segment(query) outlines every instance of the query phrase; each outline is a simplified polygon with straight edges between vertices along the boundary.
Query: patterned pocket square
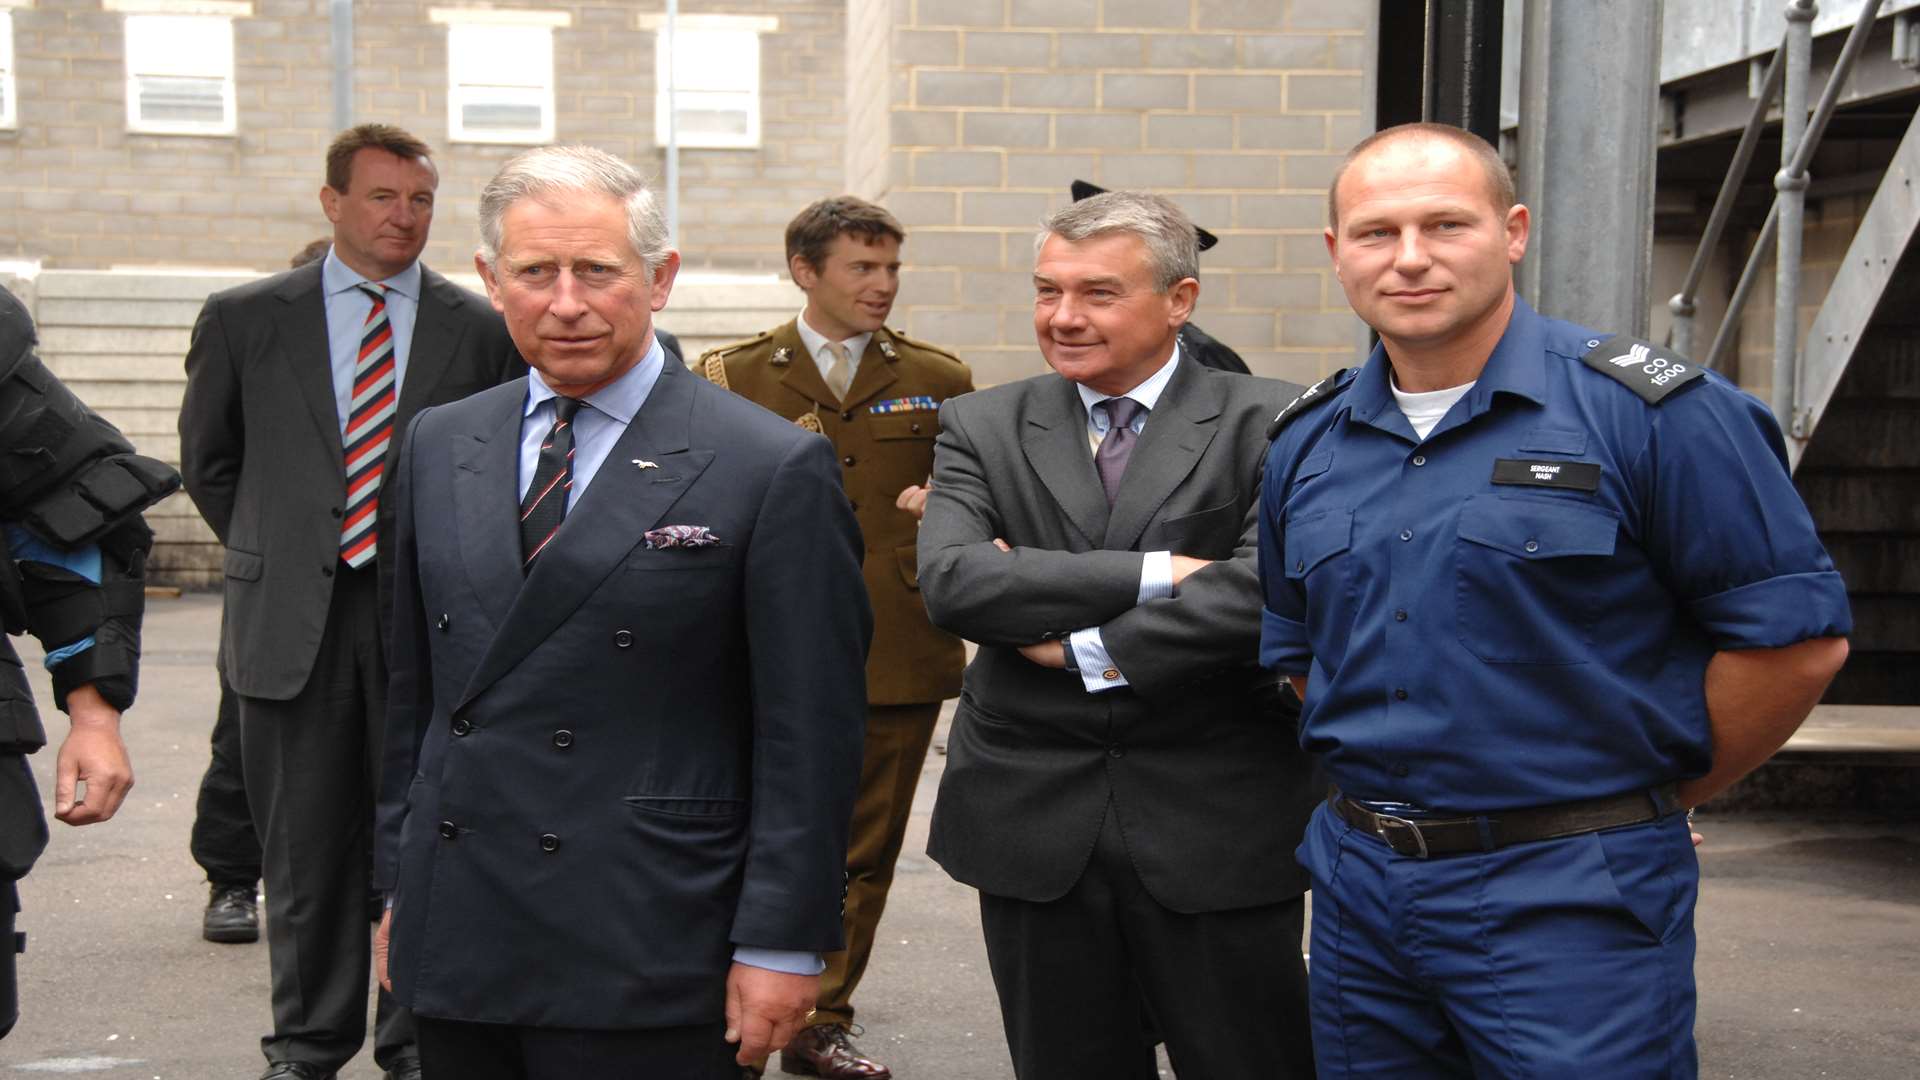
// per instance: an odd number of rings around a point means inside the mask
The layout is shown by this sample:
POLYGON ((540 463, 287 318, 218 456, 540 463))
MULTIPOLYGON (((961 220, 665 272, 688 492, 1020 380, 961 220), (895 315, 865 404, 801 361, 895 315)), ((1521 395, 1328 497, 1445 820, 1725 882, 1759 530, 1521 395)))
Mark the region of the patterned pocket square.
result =
POLYGON ((668 525, 647 531, 644 535, 645 545, 648 549, 690 548, 721 546, 722 542, 707 526, 685 525, 668 525))

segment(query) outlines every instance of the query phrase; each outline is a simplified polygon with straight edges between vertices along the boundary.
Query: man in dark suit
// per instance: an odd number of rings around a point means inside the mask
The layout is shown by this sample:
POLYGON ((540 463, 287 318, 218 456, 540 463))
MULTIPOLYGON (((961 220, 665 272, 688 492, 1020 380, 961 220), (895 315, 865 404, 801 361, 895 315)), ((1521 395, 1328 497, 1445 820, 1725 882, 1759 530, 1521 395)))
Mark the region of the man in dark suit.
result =
MULTIPOLYGON (((244 784, 263 851, 274 1026, 262 1043, 270 1078, 327 1078, 357 1053, 365 1037, 368 851, 387 684, 383 627, 387 623, 392 513, 381 494, 383 474, 409 418, 426 405, 460 399, 522 371, 500 318, 480 299, 418 264, 431 221, 437 177, 424 144, 397 128, 365 124, 340 134, 329 149, 321 205, 334 226, 333 250, 324 260, 209 297, 193 329, 180 425, 183 472, 192 499, 226 548, 221 670, 239 699, 244 784)), ((383 998, 376 1022, 376 1059, 392 1078, 417 1074, 410 1020, 383 998)))
POLYGON ((984 933, 1016 1072, 1024 1080, 1154 1077, 1148 1019, 1166 1041, 1176 1072, 1217 1079, 1311 1075, 1301 943, 1303 875, 1291 857, 1313 799, 1311 761, 1296 749, 1293 702, 1255 662, 1260 612, 1253 553, 1265 424, 1296 387, 1205 368, 1182 355, 1177 336, 1198 298, 1195 229, 1178 207, 1156 196, 1114 191, 1073 204, 1049 217, 1036 260, 1036 337, 1053 373, 958 398, 943 407, 932 489, 919 539, 921 584, 933 621, 981 646, 967 673, 932 823, 929 852, 954 878, 980 889, 984 933))
POLYGON ((872 621, 860 574, 860 538, 829 443, 669 362, 650 325, 668 297, 679 262, 650 192, 628 164, 590 147, 549 147, 512 158, 482 192, 480 272, 532 372, 528 378, 420 415, 395 474, 399 520, 392 694, 375 876, 393 902, 376 940, 377 966, 416 1016, 425 1075, 446 1080, 567 1080, 640 1076, 733 1080, 795 1034, 816 999, 822 953, 840 948, 844 859, 865 714, 862 672, 872 621))

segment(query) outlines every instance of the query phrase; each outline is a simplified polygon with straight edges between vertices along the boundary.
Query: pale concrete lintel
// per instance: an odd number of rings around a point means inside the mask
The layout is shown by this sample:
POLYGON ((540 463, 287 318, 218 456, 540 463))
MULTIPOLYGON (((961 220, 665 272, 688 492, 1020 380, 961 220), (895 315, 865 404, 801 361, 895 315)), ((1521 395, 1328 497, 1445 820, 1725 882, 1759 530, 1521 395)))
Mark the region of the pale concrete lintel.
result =
MULTIPOLYGON (((779 30, 778 16, 764 16, 709 14, 682 14, 677 17, 675 26, 684 31, 752 31, 760 33, 770 33, 779 30)), ((636 15, 636 29, 657 32, 665 28, 666 17, 663 13, 643 12, 636 15)))
MULTIPOLYGON (((104 11, 133 15, 222 16, 232 18, 249 18, 254 15, 253 4, 247 0, 101 0, 104 11)), ((6 6, 11 0, 0 0, 0 6, 6 6)))
POLYGON ((573 19, 571 12, 561 11, 495 8, 437 7, 428 10, 429 22, 437 25, 480 24, 559 28, 572 27, 573 19))

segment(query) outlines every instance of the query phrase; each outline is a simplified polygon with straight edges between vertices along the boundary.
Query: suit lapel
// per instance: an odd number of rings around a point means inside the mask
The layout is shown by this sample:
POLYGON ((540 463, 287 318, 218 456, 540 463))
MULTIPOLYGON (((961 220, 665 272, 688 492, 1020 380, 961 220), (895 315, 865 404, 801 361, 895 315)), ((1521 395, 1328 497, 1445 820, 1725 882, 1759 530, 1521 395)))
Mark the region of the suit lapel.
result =
POLYGON ((893 350, 891 333, 883 326, 870 339, 862 356, 842 408, 849 409, 867 402, 897 380, 897 354, 893 350))
MULTIPOLYGON (((682 365, 669 362, 641 409, 618 440, 559 530, 532 568, 467 686, 461 704, 472 700, 544 642, 593 592, 693 485, 712 461, 715 452, 690 446, 691 416, 697 393, 693 376, 682 365), (643 470, 630 465, 634 458, 656 462, 657 468, 643 470)), ((517 529, 509 512, 517 575, 517 529)))
POLYGON ((828 387, 814 360, 808 352, 798 332, 797 321, 791 321, 775 330, 772 340, 778 356, 778 350, 785 349, 789 358, 781 371, 780 380, 784 387, 813 403, 816 408, 825 411, 839 411, 836 397, 828 387))
POLYGON ((1158 514, 1164 503, 1189 475, 1218 431, 1215 422, 1223 409, 1218 384, 1225 380, 1202 378, 1195 361, 1184 357, 1148 420, 1130 457, 1101 546, 1113 550, 1130 550, 1158 514))
POLYGON ((1073 383, 1062 377, 1047 380, 1037 392, 1042 398, 1028 411, 1020 441, 1030 464, 1066 515, 1091 546, 1099 546, 1108 529, 1108 507, 1088 443, 1086 412, 1073 383))
POLYGON ((500 581, 515 582, 520 574, 520 542, 518 526, 518 476, 521 422, 526 398, 526 379, 517 382, 521 392, 505 397, 506 407, 484 423, 482 432, 454 435, 454 501, 462 559, 473 590, 496 629, 505 623, 513 598, 513 589, 499 587, 500 581))
POLYGON ((421 293, 408 354, 407 370, 401 386, 395 419, 395 431, 403 431, 413 415, 431 399, 431 394, 451 365, 463 329, 453 316, 458 297, 446 295, 454 286, 440 275, 422 266, 421 293))
POLYGON ((275 331, 282 347, 278 354, 290 369, 287 374, 308 405, 324 444, 329 447, 344 486, 344 462, 337 400, 334 389, 324 295, 321 280, 321 264, 317 262, 289 276, 274 295, 283 303, 275 315, 275 331))

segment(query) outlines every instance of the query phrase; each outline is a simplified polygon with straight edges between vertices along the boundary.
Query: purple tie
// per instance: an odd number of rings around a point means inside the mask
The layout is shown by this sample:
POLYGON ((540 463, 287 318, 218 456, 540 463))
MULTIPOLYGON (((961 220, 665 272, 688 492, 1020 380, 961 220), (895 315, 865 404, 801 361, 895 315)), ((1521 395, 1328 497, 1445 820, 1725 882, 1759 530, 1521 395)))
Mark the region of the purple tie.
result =
POLYGON ((1115 502, 1128 462, 1137 440, 1131 424, 1146 408, 1138 402, 1126 397, 1107 398, 1100 404, 1105 407, 1111 425, 1095 456, 1095 463, 1110 507, 1115 502))

